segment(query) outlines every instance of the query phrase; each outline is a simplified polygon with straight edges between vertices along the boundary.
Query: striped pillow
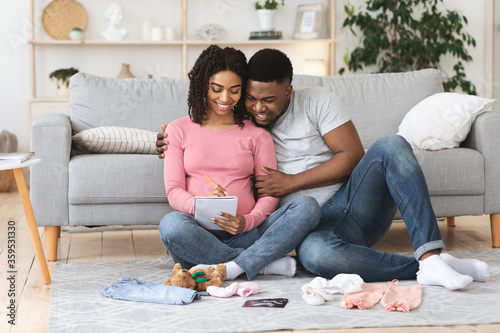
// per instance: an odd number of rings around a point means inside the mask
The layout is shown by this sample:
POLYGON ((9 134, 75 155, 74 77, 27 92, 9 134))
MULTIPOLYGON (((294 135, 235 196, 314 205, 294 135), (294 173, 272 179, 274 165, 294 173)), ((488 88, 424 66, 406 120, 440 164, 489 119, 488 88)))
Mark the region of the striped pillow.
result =
POLYGON ((156 141, 157 133, 140 129, 117 127, 98 127, 82 131, 72 137, 73 141, 77 148, 85 151, 97 153, 138 154, 156 154, 156 141))

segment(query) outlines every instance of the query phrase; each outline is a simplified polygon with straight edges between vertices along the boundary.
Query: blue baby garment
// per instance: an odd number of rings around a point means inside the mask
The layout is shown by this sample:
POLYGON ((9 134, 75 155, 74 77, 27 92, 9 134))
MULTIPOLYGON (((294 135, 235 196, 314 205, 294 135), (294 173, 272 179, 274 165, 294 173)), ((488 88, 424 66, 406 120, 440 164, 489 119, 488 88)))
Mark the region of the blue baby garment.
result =
POLYGON ((122 280, 109 286, 99 288, 100 293, 109 298, 132 301, 176 305, 190 304, 193 300, 202 298, 200 296, 207 296, 208 292, 200 292, 190 289, 173 286, 165 285, 162 283, 152 283, 128 277, 122 277, 122 280))

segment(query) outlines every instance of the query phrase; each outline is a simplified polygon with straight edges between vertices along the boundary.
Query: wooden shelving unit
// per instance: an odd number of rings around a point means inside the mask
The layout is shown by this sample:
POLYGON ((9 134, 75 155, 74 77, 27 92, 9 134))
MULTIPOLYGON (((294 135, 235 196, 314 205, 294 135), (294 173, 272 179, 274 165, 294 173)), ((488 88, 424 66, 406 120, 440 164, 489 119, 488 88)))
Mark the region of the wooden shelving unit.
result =
POLYGON ((215 41, 193 40, 188 39, 188 0, 181 0, 181 31, 179 40, 155 42, 146 42, 139 40, 110 41, 102 40, 85 40, 81 41, 63 40, 42 40, 36 39, 35 30, 38 25, 35 21, 35 5, 37 0, 30 0, 30 14, 32 26, 30 43, 31 49, 31 59, 32 75, 31 98, 29 105, 28 123, 31 129, 32 122, 43 113, 61 112, 67 107, 68 101, 66 100, 46 98, 40 98, 37 93, 37 70, 36 65, 37 49, 49 46, 54 47, 69 48, 78 47, 107 47, 112 53, 114 47, 143 47, 148 46, 162 48, 180 48, 180 59, 181 73, 182 77, 187 77, 189 48, 214 44, 236 46, 247 46, 278 47, 281 45, 291 45, 300 44, 305 45, 320 44, 328 46, 327 66, 329 74, 335 73, 335 12, 336 0, 328 0, 327 5, 325 18, 326 22, 326 28, 328 37, 323 39, 304 40, 294 39, 272 40, 221 40, 215 41))

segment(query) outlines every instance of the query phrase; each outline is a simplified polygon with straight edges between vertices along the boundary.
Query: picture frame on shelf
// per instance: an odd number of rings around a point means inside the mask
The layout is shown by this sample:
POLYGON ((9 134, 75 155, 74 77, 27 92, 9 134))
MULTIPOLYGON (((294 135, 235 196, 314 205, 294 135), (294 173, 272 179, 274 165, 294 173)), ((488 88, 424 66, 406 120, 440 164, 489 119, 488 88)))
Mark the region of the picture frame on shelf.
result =
POLYGON ((313 39, 318 38, 322 22, 324 8, 323 4, 311 4, 309 5, 299 5, 297 11, 294 34, 293 37, 295 39, 313 39))

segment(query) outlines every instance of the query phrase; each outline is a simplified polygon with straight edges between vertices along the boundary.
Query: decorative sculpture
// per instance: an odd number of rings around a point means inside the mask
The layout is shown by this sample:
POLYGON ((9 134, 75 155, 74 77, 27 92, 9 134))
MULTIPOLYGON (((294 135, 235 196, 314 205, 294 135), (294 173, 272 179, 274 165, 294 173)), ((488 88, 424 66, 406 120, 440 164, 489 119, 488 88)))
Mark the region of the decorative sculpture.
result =
POLYGON ((118 27, 123 17, 122 12, 123 7, 120 5, 115 3, 111 3, 105 13, 105 18, 107 18, 110 22, 106 30, 102 31, 101 34, 106 40, 111 41, 119 41, 123 40, 125 35, 127 34, 127 30, 123 28, 118 27))

